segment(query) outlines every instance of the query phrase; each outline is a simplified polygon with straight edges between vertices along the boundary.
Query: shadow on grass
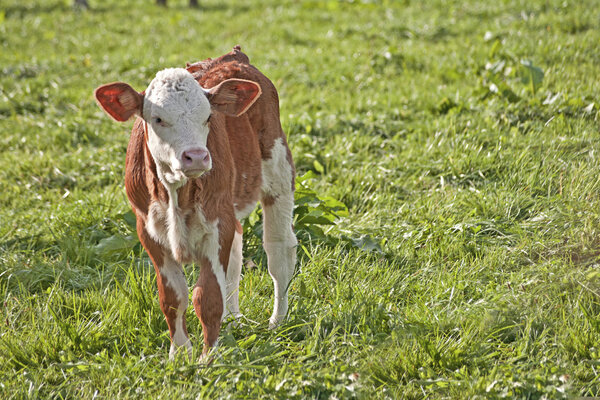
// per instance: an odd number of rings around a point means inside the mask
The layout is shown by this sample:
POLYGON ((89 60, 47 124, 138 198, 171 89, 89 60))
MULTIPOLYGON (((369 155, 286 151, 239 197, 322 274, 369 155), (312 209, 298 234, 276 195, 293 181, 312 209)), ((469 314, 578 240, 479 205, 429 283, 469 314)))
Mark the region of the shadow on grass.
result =
MULTIPOLYGON (((88 13, 97 14, 112 13, 119 9, 125 10, 134 7, 126 2, 121 3, 118 5, 105 5, 100 3, 92 2, 89 9, 82 9, 75 6, 72 3, 59 2, 55 3, 41 5, 27 4, 14 4, 3 7, 6 18, 22 18, 27 15, 38 15, 56 13, 88 13)), ((238 5, 231 7, 226 4, 213 2, 207 3, 200 0, 198 7, 193 7, 183 4, 168 5, 167 7, 155 5, 156 10, 163 12, 175 11, 191 13, 214 12, 221 12, 231 8, 235 8, 236 13, 245 13, 251 10, 251 7, 246 5, 238 5)), ((154 3, 154 1, 148 0, 148 2, 154 3)))
POLYGON ((73 8, 63 2, 58 3, 50 4, 39 5, 29 4, 12 4, 8 6, 3 7, 5 14, 5 18, 22 18, 26 15, 33 15, 46 14, 58 12, 66 12, 73 11, 73 8))
POLYGON ((10 258, 5 258, 0 266, 0 283, 4 283, 10 291, 30 293, 40 293, 57 284, 67 291, 73 291, 77 292, 89 289, 101 289, 113 285, 115 279, 123 275, 131 262, 149 265, 149 261, 139 249, 135 247, 119 254, 102 255, 98 253, 89 237, 79 241, 77 237, 66 234, 53 240, 44 240, 41 235, 34 235, 14 238, 0 243, 0 254, 11 254, 10 258), (135 251, 136 257, 131 253, 135 251))

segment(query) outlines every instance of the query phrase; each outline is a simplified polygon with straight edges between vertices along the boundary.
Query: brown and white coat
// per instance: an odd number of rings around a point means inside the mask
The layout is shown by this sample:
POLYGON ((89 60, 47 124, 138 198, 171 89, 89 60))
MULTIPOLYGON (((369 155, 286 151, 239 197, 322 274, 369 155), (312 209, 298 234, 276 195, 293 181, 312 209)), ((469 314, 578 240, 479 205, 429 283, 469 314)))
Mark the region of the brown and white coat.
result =
POLYGON ((159 72, 144 94, 139 93, 124 83, 114 83, 101 86, 94 92, 98 103, 110 116, 119 121, 127 121, 133 114, 137 116, 127 150, 125 183, 127 195, 137 218, 137 231, 141 242, 153 261, 156 272, 160 304, 170 331, 172 356, 182 347, 192 354, 185 319, 189 293, 181 264, 194 262, 200 266, 200 273, 192 293, 192 303, 203 328, 204 354, 216 344, 222 320, 229 312, 237 318, 240 314, 238 293, 242 261, 242 229, 239 220, 247 216, 260 200, 263 209, 264 225, 263 245, 268 256, 268 269, 274 283, 275 300, 269 326, 274 327, 285 317, 288 307, 287 289, 295 268, 297 242, 292 227, 294 179, 294 165, 279 118, 278 95, 272 82, 250 64, 247 56, 236 46, 233 51, 219 58, 188 65, 187 69, 169 69, 159 72))

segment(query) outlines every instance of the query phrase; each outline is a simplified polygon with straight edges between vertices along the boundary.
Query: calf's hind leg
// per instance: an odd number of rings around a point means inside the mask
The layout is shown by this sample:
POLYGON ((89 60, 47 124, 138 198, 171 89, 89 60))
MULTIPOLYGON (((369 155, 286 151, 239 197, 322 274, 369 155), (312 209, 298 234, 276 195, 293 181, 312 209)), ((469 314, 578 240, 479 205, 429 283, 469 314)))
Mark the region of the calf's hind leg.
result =
POLYGON ((293 195, 278 197, 273 204, 267 205, 263 202, 264 229, 263 240, 263 246, 267 255, 268 270, 274 284, 274 305, 269 327, 274 329, 285 317, 288 310, 288 287, 295 270, 297 240, 292 229, 293 195))
POLYGON ((274 283, 274 303, 273 312, 270 318, 270 328, 275 328, 286 316, 288 309, 288 287, 295 270, 297 240, 292 228, 294 199, 294 170, 289 151, 284 140, 281 138, 276 140, 271 151, 271 158, 262 161, 263 182, 261 204, 263 209, 264 226, 263 237, 263 246, 267 255, 268 269, 274 283))

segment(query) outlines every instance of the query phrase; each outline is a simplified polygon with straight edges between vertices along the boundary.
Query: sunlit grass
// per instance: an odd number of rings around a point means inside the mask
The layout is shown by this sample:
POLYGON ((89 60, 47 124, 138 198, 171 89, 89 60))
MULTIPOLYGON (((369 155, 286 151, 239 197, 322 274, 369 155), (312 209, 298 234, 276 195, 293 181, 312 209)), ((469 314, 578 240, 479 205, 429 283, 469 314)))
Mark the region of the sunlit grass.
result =
MULTIPOLYGON (((572 396, 600 396, 600 291, 599 276, 600 189, 598 121, 600 10, 593 1, 505 1, 501 2, 348 0, 200 1, 200 10, 188 10, 186 1, 171 1, 165 10, 148 1, 91 1, 91 11, 73 10, 69 1, 4 1, 0 9, 0 398, 354 398, 558 398, 572 396), (288 320, 276 331, 267 330, 273 288, 255 238, 247 235, 245 256, 259 266, 245 269, 241 289, 242 324, 223 326, 220 351, 212 365, 168 361, 169 335, 158 303, 153 269, 139 244, 105 251, 103 239, 132 236, 123 184, 124 159, 130 125, 115 125, 95 104, 91 94, 97 85, 122 79, 142 91, 157 70, 223 54, 237 43, 277 86, 281 101, 281 116, 300 175, 312 170, 316 177, 306 183, 321 196, 342 200, 350 209, 327 234, 349 240, 365 237, 378 239, 382 253, 305 239, 299 249, 300 272, 290 288, 291 310, 288 320), (532 89, 522 59, 545 72, 540 85, 532 89)), ((187 322, 196 351, 200 351, 201 327, 190 307, 187 322)), ((198 273, 194 265, 185 267, 191 285, 198 273)))

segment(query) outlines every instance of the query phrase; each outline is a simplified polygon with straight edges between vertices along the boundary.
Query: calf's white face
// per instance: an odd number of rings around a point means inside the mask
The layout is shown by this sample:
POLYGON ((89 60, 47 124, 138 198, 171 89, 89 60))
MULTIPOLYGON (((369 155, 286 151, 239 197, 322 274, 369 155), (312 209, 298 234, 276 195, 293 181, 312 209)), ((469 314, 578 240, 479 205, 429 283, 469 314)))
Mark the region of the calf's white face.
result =
POLYGON ((246 112, 261 94, 261 87, 255 82, 239 79, 229 79, 210 89, 203 89, 186 69, 179 68, 161 70, 152 81, 144 94, 139 93, 126 83, 119 82, 103 85, 97 88, 94 93, 100 107, 115 120, 122 122, 136 115, 144 119, 147 126, 147 145, 157 166, 158 175, 165 185, 180 186, 189 178, 196 178, 212 168, 212 159, 207 146, 207 140, 210 133, 209 120, 213 110, 229 116, 237 117, 246 112))
POLYGON ((211 106, 205 91, 196 81, 189 72, 183 69, 167 69, 158 73, 146 91, 143 106, 143 118, 147 122, 148 132, 148 147, 157 165, 159 176, 169 184, 178 184, 188 178, 196 178, 212 168, 212 161, 206 145, 209 132, 208 120, 211 114, 211 106))

